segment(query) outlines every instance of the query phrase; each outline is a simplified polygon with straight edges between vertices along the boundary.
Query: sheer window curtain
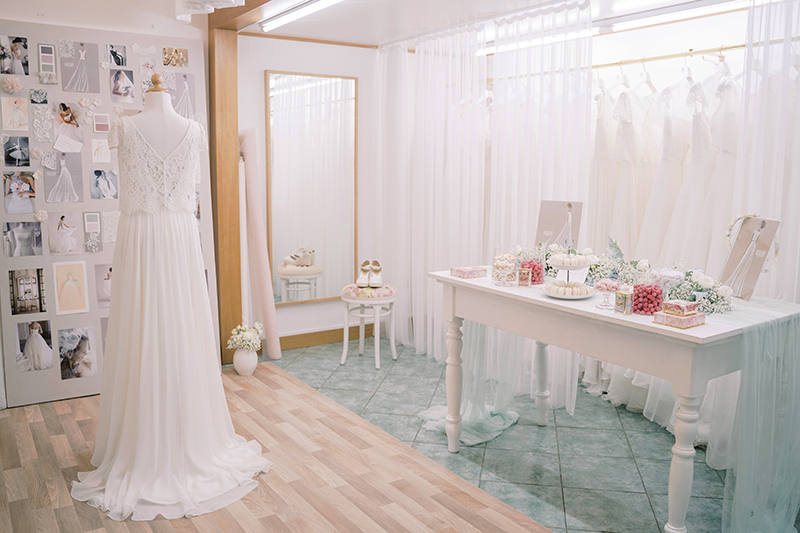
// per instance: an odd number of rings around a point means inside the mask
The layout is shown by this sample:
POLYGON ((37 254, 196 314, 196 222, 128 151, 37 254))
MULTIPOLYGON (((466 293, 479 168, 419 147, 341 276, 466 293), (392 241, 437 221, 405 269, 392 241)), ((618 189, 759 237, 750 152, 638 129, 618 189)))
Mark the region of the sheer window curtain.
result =
MULTIPOLYGON (((348 224, 330 224, 330 220, 340 220, 341 216, 332 213, 353 213, 354 195, 354 108, 355 86, 352 80, 335 78, 277 76, 271 103, 272 118, 273 260, 277 266, 283 258, 303 247, 315 249, 317 261, 325 270, 318 284, 318 297, 338 296, 340 289, 354 280, 351 259, 354 255, 353 220, 348 224), (347 260, 334 260, 336 256, 347 260), (297 240, 300 235, 305 241, 297 240)), ((280 289, 280 281, 276 277, 273 282, 275 292, 280 289)))
MULTIPOLYGON (((445 325, 441 317, 442 290, 427 278, 427 272, 467 264, 488 264, 495 244, 533 244, 540 199, 585 199, 588 187, 591 99, 590 90, 591 46, 589 1, 560 3, 492 23, 437 34, 417 43, 416 53, 409 58, 403 45, 380 50, 382 125, 381 160, 384 214, 385 253, 396 268, 408 268, 408 295, 402 294, 398 317, 401 340, 404 326, 414 321, 407 334, 417 352, 445 361, 445 325), (486 90, 486 29, 497 24, 494 95, 486 90), (413 86, 410 99, 402 92, 413 86)), ((472 444, 492 438, 516 419, 516 414, 507 412, 515 392, 531 392, 531 342, 468 322, 464 325, 464 443, 472 444)), ((574 403, 578 356, 553 353, 551 388, 555 406, 574 403)), ((427 413, 430 429, 443 425, 444 410, 427 413)))

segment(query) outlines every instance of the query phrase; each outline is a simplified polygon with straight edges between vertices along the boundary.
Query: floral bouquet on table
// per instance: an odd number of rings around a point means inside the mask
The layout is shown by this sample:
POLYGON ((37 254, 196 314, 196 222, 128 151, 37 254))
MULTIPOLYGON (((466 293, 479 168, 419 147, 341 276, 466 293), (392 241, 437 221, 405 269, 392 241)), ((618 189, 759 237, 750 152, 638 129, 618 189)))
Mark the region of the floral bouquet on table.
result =
POLYGON ((700 301, 699 311, 707 314, 716 313, 723 313, 733 309, 731 302, 732 289, 698 270, 690 270, 685 272, 685 277, 682 283, 668 292, 669 299, 676 299, 688 301, 700 301))
POLYGON ((246 325, 240 325, 232 330, 232 335, 228 341, 227 349, 239 349, 256 352, 261 349, 261 335, 263 331, 263 325, 257 322, 251 328, 246 325))

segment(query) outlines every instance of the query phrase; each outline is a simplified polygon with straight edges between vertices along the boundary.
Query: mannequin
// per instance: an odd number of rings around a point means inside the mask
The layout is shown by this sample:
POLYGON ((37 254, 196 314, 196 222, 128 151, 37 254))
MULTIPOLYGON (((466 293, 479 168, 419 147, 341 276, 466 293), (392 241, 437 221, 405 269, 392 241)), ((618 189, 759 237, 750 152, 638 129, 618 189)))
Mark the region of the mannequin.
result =
POLYGON ((155 73, 151 79, 154 86, 146 92, 144 108, 142 112, 130 118, 139 132, 160 158, 164 159, 175 150, 185 136, 189 128, 190 121, 177 113, 172 106, 171 98, 167 90, 161 87, 162 81, 161 75, 155 73))

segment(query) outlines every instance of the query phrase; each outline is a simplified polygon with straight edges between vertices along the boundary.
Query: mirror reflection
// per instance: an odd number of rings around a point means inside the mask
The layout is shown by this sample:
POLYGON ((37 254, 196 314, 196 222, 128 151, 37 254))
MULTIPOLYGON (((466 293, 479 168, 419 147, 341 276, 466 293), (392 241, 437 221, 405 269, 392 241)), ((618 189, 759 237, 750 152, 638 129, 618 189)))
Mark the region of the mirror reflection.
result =
POLYGON ((267 110, 270 121, 268 135, 269 245, 276 304, 336 298, 345 285, 353 282, 356 265, 357 244, 356 233, 356 208, 357 78, 351 78, 267 71, 268 90, 267 110))

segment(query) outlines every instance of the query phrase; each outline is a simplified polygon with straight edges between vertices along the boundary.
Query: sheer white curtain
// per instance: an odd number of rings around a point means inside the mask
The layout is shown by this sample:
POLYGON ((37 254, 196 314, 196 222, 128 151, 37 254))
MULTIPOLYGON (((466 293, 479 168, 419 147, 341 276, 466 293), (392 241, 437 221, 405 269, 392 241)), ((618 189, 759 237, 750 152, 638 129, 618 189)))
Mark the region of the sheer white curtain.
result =
MULTIPOLYGON (((272 215, 273 261, 279 266, 281 259, 302 247, 315 249, 317 261, 325 269, 318 283, 318 297, 336 296, 343 286, 353 282, 352 258, 354 254, 354 222, 351 217, 345 224, 342 213, 354 213, 354 188, 355 148, 354 144, 355 110, 355 82, 349 79, 290 75, 275 76, 275 86, 271 88, 272 174, 272 215), (331 219, 343 222, 332 224, 331 219)), ((280 281, 276 277, 272 283, 277 291, 280 281)))
MULTIPOLYGON (((491 134, 491 166, 486 227, 487 256, 490 247, 506 243, 534 245, 540 200, 574 200, 586 202, 589 184, 591 124, 591 27, 590 1, 562 2, 496 21, 491 134)), ((580 355, 550 346, 550 389, 554 407, 566 406, 571 414, 574 410, 580 355)), ((522 370, 516 392, 535 393, 535 377, 532 370, 533 341, 501 332, 493 332, 488 335, 505 348, 496 369, 490 367, 490 378, 503 379, 502 368, 513 355, 521 356, 520 366, 522 370)), ((586 235, 585 222, 581 234, 586 235)))

